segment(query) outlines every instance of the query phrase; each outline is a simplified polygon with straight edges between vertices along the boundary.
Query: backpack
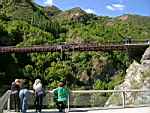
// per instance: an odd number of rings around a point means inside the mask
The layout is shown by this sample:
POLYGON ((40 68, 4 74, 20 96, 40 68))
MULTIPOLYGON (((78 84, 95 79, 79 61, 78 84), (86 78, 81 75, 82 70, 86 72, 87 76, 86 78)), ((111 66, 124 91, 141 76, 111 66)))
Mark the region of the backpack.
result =
POLYGON ((45 90, 43 88, 35 93, 39 96, 41 95, 46 96, 45 90))

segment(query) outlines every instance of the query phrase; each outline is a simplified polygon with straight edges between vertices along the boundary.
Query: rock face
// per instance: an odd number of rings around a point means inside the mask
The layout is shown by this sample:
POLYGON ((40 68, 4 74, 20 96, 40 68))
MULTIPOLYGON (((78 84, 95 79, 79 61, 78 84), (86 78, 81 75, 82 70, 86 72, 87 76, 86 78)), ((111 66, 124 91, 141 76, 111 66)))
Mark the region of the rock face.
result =
POLYGON ((141 62, 141 64, 148 68, 150 68, 150 47, 148 48, 147 49, 142 57, 141 62))
MULTIPOLYGON (((126 72, 126 75, 123 83, 118 86, 117 86, 113 89, 118 90, 131 90, 135 89, 142 90, 150 90, 150 47, 147 49, 142 57, 141 62, 141 64, 135 61, 130 65, 126 72)), ((125 95, 125 104, 128 105, 134 105, 145 104, 149 104, 150 102, 150 92, 126 92, 125 95)), ((109 107, 112 106, 121 106, 123 102, 122 101, 122 94, 120 93, 113 93, 109 98, 105 104, 105 106, 109 107)))

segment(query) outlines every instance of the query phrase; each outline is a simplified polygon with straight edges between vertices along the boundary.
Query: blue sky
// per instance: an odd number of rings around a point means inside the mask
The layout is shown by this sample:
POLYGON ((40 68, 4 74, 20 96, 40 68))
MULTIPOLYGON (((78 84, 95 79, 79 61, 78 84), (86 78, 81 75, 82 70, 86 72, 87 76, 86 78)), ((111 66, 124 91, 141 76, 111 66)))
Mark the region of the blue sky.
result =
POLYGON ((150 16, 150 0, 35 0, 36 3, 41 5, 46 6, 54 5, 61 9, 62 10, 67 10, 75 7, 79 7, 83 9, 84 10, 89 13, 93 13, 99 16, 119 16, 125 14, 136 14, 146 16, 150 16))

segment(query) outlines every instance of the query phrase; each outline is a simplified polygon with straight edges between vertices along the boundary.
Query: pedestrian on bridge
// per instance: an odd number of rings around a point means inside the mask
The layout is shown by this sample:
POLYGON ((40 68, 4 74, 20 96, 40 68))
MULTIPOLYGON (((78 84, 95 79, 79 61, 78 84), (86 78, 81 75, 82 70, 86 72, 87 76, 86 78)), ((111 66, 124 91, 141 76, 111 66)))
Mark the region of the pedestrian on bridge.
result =
POLYGON ((33 87, 35 94, 35 104, 36 112, 40 113, 42 109, 43 99, 44 95, 45 97, 45 92, 42 86, 41 80, 40 79, 36 79, 33 85, 33 87))

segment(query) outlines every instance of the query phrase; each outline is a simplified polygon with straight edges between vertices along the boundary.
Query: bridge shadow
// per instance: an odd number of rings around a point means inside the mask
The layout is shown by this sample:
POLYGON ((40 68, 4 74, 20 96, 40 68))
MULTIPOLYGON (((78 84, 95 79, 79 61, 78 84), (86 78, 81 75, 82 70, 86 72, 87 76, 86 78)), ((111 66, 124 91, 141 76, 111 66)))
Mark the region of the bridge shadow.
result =
POLYGON ((90 110, 88 110, 69 110, 69 112, 86 112, 90 110))
MULTIPOLYGON (((54 111, 43 111, 40 113, 62 113, 64 112, 54 111)), ((34 111, 28 111, 30 112, 26 112, 29 113, 38 113, 34 111)))
POLYGON ((71 109, 70 108, 69 112, 82 112, 95 111, 104 110, 117 109, 125 109, 122 107, 114 107, 108 108, 110 107, 106 108, 100 107, 97 107, 93 108, 83 108, 79 109, 81 108, 77 109, 79 108, 71 109))
MULTIPOLYGON (((64 113, 66 112, 53 111, 43 111, 40 113, 64 113)), ((68 112, 87 112, 89 110, 71 110, 68 112)), ((38 113, 34 111, 35 112, 31 111, 26 113, 38 113)))

